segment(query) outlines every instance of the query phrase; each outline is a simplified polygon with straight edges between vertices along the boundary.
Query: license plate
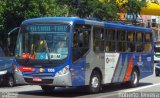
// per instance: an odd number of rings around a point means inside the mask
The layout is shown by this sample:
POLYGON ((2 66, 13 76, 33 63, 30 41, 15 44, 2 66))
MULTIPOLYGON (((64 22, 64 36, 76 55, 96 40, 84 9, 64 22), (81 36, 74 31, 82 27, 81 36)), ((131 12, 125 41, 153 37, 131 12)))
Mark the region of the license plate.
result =
POLYGON ((33 81, 40 82, 43 80, 40 78, 35 77, 34 79, 33 77, 33 81))

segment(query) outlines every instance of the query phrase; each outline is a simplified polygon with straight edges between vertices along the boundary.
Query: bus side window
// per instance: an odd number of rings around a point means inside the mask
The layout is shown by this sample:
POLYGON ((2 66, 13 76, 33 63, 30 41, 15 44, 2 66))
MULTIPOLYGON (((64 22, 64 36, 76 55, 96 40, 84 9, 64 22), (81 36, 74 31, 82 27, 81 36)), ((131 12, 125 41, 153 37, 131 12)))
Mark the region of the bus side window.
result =
POLYGON ((143 37, 144 34, 141 32, 137 32, 136 39, 136 52, 143 52, 144 48, 143 37))
POLYGON ((145 35, 144 39, 145 39, 144 52, 150 52, 152 48, 151 43, 151 39, 152 37, 150 33, 145 33, 145 35))
POLYGON ((72 46, 73 44, 72 49, 72 60, 73 62, 84 56, 89 49, 90 35, 91 27, 90 27, 87 29, 86 30, 87 26, 86 27, 83 25, 76 25, 75 27, 75 31, 72 33, 74 33, 73 36, 73 41, 72 46), (79 29, 76 29, 77 28, 79 29))
POLYGON ((94 42, 93 47, 95 52, 104 52, 105 48, 104 47, 104 29, 99 27, 94 27, 93 34, 93 44, 94 42))
POLYGON ((105 41, 105 51, 108 52, 115 52, 116 48, 115 47, 116 42, 115 44, 116 41, 115 38, 116 31, 113 29, 106 29, 106 30, 105 34, 106 32, 105 37, 106 41, 105 39, 106 43, 105 41))
POLYGON ((134 43, 135 37, 135 33, 134 32, 126 31, 128 32, 127 35, 127 52, 135 52, 136 51, 135 42, 134 43))
POLYGON ((126 50, 126 44, 127 46, 126 41, 126 31, 122 29, 118 29, 120 30, 117 30, 117 51, 121 52, 125 52, 126 50))

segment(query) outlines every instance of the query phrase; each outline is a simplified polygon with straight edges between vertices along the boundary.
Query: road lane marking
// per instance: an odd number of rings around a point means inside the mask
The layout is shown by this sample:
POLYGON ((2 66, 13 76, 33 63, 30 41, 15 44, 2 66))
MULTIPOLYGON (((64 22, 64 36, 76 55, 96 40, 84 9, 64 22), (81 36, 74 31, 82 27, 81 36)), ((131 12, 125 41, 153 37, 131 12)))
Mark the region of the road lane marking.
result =
POLYGON ((139 87, 127 90, 123 91, 126 92, 131 92, 139 90, 148 88, 160 85, 160 83, 155 84, 149 85, 147 86, 139 87))

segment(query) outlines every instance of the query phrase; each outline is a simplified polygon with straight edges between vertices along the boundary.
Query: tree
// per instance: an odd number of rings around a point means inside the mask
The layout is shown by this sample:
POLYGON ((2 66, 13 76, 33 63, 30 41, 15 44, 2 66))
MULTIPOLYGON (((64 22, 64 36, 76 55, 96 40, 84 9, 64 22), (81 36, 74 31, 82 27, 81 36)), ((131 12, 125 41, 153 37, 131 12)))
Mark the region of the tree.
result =
POLYGON ((68 16, 76 16, 82 18, 88 18, 86 17, 95 18, 99 18, 101 20, 113 20, 117 18, 117 13, 118 9, 116 5, 115 6, 115 2, 112 1, 108 2, 104 2, 102 3, 97 0, 61 0, 61 2, 58 2, 60 0, 57 0, 59 7, 60 6, 67 6, 68 9, 69 7, 69 11, 68 16))
POLYGON ((4 29, 4 24, 3 26, 4 20, 3 14, 4 10, 5 2, 2 0, 0 2, 0 22, 1 20, 0 25, 0 30, 4 29))
POLYGON ((117 20, 118 16, 117 18, 118 8, 119 7, 117 7, 115 2, 111 1, 107 2, 109 1, 105 2, 102 3, 104 4, 100 4, 94 11, 94 16, 100 18, 102 20, 117 20))
POLYGON ((132 24, 136 25, 137 21, 138 15, 140 15, 141 9, 146 6, 146 1, 144 0, 129 0, 126 2, 123 1, 127 1, 125 0, 117 0, 123 2, 123 3, 120 4, 122 5, 118 5, 120 3, 117 3, 117 4, 119 8, 119 11, 125 13, 132 15, 133 18, 131 22, 132 22, 132 24))
POLYGON ((142 0, 143 1, 135 0, 128 0, 128 2, 126 4, 127 8, 127 12, 133 15, 133 19, 132 23, 136 25, 137 21, 137 18, 139 14, 140 16, 141 9, 142 7, 146 6, 146 2, 142 0))
POLYGON ((64 16, 66 13, 68 9, 67 8, 63 9, 61 8, 63 7, 58 6, 56 2, 56 0, 39 0, 41 1, 35 0, 3 0, 5 1, 5 5, 6 5, 4 8, 3 14, 4 20, 4 25, 5 29, 10 30, 15 27, 20 26, 21 22, 26 19, 31 18, 38 17, 55 16, 64 16))

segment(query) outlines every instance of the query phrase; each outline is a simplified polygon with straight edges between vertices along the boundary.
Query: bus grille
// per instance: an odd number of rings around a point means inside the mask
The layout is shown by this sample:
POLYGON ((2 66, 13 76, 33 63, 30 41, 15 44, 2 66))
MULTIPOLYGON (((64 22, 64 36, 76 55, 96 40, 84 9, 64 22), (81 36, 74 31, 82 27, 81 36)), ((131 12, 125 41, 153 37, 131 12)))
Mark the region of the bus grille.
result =
POLYGON ((24 76, 28 76, 39 77, 52 77, 53 75, 53 73, 25 73, 24 76))
POLYGON ((24 78, 27 83, 36 84, 52 84, 53 83, 53 79, 42 79, 42 81, 33 81, 33 79, 31 78, 24 78))

